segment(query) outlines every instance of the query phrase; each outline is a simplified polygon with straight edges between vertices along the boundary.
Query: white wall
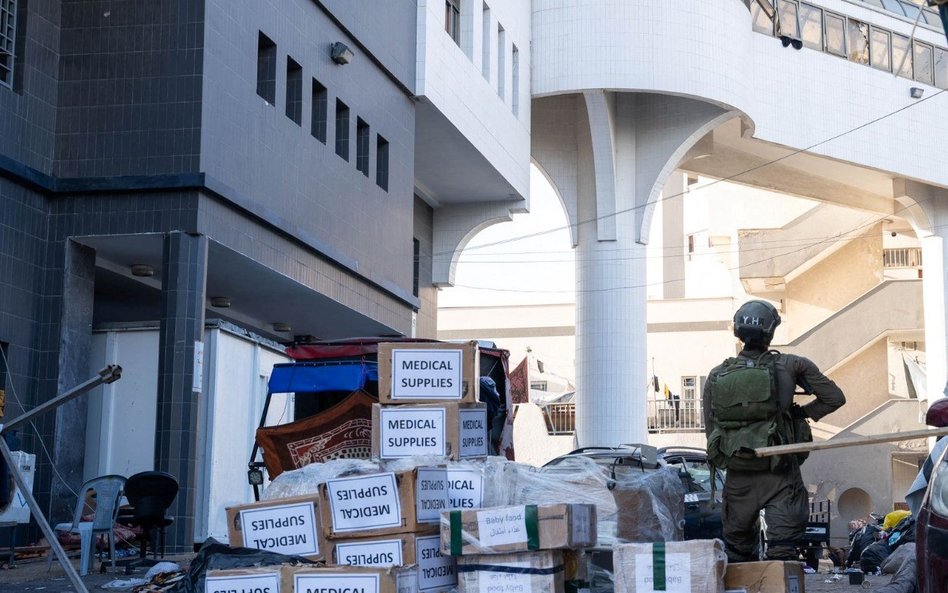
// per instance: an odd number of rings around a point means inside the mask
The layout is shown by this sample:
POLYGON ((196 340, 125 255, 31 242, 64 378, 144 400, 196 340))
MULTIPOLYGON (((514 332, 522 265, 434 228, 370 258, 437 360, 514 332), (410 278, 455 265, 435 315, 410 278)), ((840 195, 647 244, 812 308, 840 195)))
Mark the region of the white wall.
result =
MULTIPOLYGON (((220 329, 205 330, 204 388, 199 400, 197 491, 195 542, 210 536, 226 541, 227 534, 224 507, 252 500, 252 491, 247 481, 247 464, 267 390, 267 382, 273 365, 290 359, 268 347, 220 329)), ((126 476, 154 469, 155 430, 157 395, 158 329, 95 332, 89 372, 93 372, 114 361, 123 367, 122 380, 103 386, 101 397, 91 397, 89 403, 85 458, 84 479, 111 473, 126 476)), ((292 399, 284 394, 273 397, 268 422, 275 423, 282 417, 293 420, 292 399)))
POLYGON ((445 2, 441 0, 418 0, 418 59, 416 67, 416 92, 434 105, 506 179, 526 199, 529 193, 530 138, 530 74, 531 70, 530 31, 530 0, 465 0, 461 4, 462 35, 460 47, 445 31, 445 2), (482 47, 483 7, 485 1, 490 10, 490 81, 482 75, 482 47), (498 23, 505 29, 504 64, 504 98, 498 97, 497 32, 498 23), (518 115, 513 114, 512 63, 512 49, 515 44, 519 51, 518 115))

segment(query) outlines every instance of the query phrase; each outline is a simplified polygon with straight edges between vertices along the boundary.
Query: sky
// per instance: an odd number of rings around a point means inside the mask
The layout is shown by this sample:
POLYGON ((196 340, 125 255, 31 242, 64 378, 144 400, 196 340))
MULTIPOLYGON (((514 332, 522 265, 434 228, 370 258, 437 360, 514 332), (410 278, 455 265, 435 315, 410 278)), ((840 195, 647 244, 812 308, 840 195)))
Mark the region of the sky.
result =
POLYGON ((575 278, 574 261, 565 212, 551 185, 535 166, 531 166, 530 213, 514 215, 513 221, 492 225, 475 236, 461 255, 456 272, 455 285, 439 292, 439 307, 488 305, 574 303, 575 278), (517 238, 541 232, 539 236, 522 239, 517 238), (508 241, 498 245, 491 245, 501 241, 508 241))

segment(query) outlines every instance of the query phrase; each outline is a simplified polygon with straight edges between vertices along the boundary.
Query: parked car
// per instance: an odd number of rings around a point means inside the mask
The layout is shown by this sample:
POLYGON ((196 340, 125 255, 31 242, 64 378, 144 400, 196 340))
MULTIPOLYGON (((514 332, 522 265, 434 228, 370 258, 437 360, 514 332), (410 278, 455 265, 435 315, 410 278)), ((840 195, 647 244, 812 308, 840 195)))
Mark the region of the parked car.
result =
MULTIPOLYGON (((663 467, 675 467, 685 489, 685 522, 684 533, 685 539, 722 538, 721 504, 711 504, 711 470, 704 449, 677 447, 656 448, 645 445, 622 445, 617 447, 585 447, 556 458, 544 465, 543 471, 568 470, 571 460, 581 457, 591 459, 601 467, 609 479, 618 480, 632 472, 655 471, 663 467)), ((724 482, 724 471, 716 470, 716 496, 719 501, 724 482)))
POLYGON ((918 593, 943 593, 948 590, 948 449, 945 449, 934 465, 926 493, 917 518, 916 542, 918 575, 918 593))

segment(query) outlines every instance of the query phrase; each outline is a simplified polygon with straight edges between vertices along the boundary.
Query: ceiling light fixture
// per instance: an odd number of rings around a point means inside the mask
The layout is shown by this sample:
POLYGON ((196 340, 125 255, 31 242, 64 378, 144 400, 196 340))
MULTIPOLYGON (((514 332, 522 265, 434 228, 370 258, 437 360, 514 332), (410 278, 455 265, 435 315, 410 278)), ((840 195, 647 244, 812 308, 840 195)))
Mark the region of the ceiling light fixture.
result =
POLYGON ((273 322, 272 326, 274 331, 284 333, 292 331, 292 325, 286 322, 273 322))
POLYGON ((210 302, 212 307, 219 308, 229 308, 231 305, 231 301, 230 297, 222 296, 215 296, 210 298, 210 302))
POLYGON ((132 275, 138 277, 150 277, 154 276, 154 267, 150 265, 144 264, 132 264, 130 268, 132 275))

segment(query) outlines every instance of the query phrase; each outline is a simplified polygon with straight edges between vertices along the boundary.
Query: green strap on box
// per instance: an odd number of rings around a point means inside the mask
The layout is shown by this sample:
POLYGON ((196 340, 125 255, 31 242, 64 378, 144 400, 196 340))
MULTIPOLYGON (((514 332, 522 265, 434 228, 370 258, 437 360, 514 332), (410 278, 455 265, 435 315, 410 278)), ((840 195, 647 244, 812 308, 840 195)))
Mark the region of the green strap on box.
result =
POLYGON ((462 555, 462 532, 461 511, 453 510, 455 511, 450 511, 449 517, 451 538, 450 539, 450 554, 453 556, 458 556, 462 555))
MULTIPOLYGON (((540 545, 539 531, 538 526, 538 510, 537 505, 524 505, 524 517, 527 534, 527 546, 529 550, 538 550, 540 545)), ((450 554, 453 556, 462 556, 463 540, 462 511, 455 510, 449 512, 450 538, 450 554)))
POLYGON ((666 558, 665 543, 652 543, 653 575, 653 591, 666 591, 666 558))

